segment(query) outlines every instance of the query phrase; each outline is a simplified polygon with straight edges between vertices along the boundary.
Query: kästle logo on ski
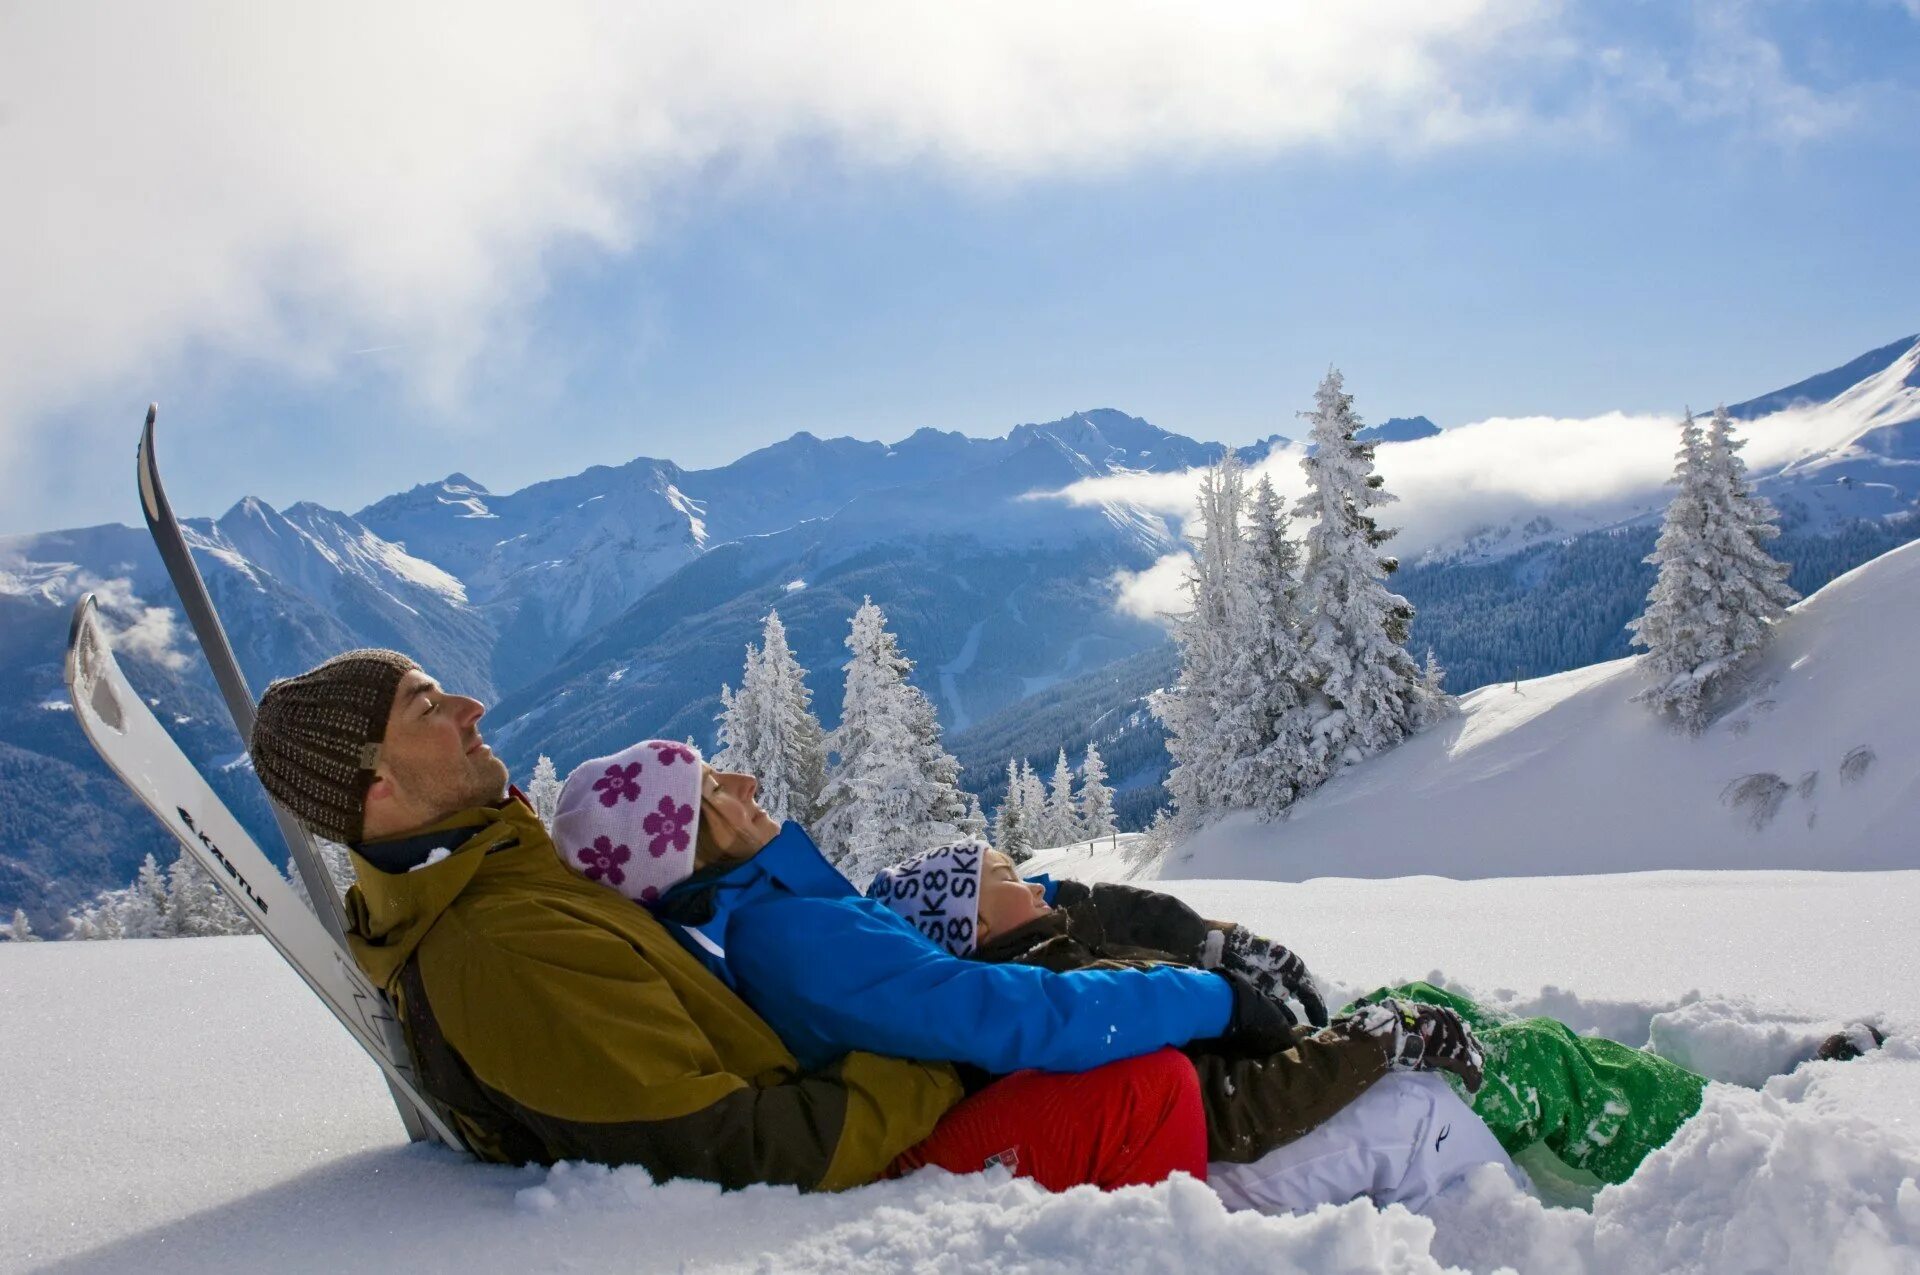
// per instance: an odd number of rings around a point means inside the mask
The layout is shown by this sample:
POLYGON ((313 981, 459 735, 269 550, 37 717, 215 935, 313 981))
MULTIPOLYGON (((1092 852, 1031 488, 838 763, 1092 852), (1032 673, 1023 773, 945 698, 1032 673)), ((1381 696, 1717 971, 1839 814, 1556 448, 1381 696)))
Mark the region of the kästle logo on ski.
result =
POLYGON ((196 824, 193 818, 184 807, 176 806, 177 813, 187 828, 214 857, 237 884, 261 914, 269 912, 268 904, 258 896, 244 877, 214 842, 196 824))

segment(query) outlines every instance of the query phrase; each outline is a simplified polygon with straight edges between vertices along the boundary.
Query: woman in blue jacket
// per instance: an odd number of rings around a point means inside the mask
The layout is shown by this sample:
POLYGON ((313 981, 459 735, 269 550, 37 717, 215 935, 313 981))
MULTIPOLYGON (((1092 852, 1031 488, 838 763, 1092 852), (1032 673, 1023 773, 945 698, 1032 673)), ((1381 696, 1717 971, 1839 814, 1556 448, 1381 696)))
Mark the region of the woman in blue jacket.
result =
POLYGON ((1292 1043, 1290 1015, 1240 975, 1175 966, 1066 972, 967 961, 936 945, 884 904, 864 898, 826 861, 800 824, 775 826, 753 801, 751 779, 730 793, 689 748, 661 743, 703 770, 704 799, 694 804, 627 790, 646 781, 638 765, 631 777, 577 772, 563 791, 554 825, 555 847, 571 867, 640 901, 772 1026, 805 1068, 819 1067, 854 1049, 899 1057, 965 1063, 997 1076, 1027 1068, 1070 1073, 1193 1041, 1225 1038, 1254 1053, 1284 1049, 1292 1043))

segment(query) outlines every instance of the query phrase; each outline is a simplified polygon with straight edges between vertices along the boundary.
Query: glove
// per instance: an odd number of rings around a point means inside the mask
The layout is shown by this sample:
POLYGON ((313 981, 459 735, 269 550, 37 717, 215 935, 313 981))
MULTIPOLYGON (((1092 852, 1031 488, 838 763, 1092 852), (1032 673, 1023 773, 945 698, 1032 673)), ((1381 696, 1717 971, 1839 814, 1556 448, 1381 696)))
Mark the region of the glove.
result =
POLYGON ((1292 1030, 1297 1020, 1284 1004, 1262 993, 1252 981, 1237 972, 1217 970, 1217 974, 1227 982, 1233 993, 1232 1011, 1225 1029, 1212 1043, 1248 1055, 1265 1055, 1277 1053, 1293 1047, 1296 1041, 1292 1030))
POLYGON ((1329 1021, 1327 1009, 1318 988, 1302 960, 1288 948, 1252 933, 1243 926, 1236 924, 1225 930, 1217 964, 1220 969, 1241 972, 1269 997, 1278 1000, 1291 996, 1299 1002, 1309 1023, 1316 1027, 1325 1027, 1329 1021))
POLYGON ((1397 1071, 1449 1071, 1462 1078, 1469 1093, 1478 1092, 1484 1077, 1484 1050, 1466 1022, 1452 1009, 1420 1002, 1404 1002, 1389 998, 1360 1008, 1340 1022, 1350 1032, 1379 1039, 1387 1046, 1390 1064, 1397 1071))

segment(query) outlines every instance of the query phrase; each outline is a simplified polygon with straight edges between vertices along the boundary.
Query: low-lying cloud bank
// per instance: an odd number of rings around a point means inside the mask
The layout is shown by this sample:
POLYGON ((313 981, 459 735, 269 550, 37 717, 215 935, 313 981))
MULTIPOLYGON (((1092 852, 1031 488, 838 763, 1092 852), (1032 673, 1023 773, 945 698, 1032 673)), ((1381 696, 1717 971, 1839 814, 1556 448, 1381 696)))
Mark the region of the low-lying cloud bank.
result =
MULTIPOLYGON (((1458 549, 1486 533, 1543 517, 1552 523, 1532 535, 1567 535, 1612 525, 1665 507, 1679 443, 1679 417, 1615 412, 1591 418, 1498 417, 1450 429, 1430 438, 1376 446, 1376 468, 1399 501, 1380 512, 1382 525, 1399 529, 1388 550, 1410 562, 1429 552, 1458 549)), ((1759 473, 1843 443, 1862 428, 1858 403, 1842 402, 1780 412, 1739 426, 1745 461, 1759 473)), ((1132 502, 1177 522, 1192 516, 1200 470, 1169 474, 1127 474, 1083 480, 1057 494, 1072 503, 1132 502)), ((1179 551, 1139 572, 1116 576, 1116 605, 1125 613, 1151 619, 1185 609, 1182 584, 1190 555, 1179 551)), ((1279 447, 1252 468, 1249 483, 1267 476, 1281 494, 1293 499, 1305 494, 1302 446, 1279 447)))

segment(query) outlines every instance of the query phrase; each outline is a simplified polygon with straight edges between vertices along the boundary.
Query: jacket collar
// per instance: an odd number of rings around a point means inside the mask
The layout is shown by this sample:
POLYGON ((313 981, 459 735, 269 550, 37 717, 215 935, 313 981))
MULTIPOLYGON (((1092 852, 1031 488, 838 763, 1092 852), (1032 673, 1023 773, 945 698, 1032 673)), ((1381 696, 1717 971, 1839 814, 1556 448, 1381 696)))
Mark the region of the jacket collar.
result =
POLYGON ((746 903, 773 894, 828 898, 859 897, 859 893, 823 856, 803 826, 788 819, 774 839, 751 858, 740 863, 703 870, 668 891, 654 910, 663 918, 691 928, 697 928, 724 948, 723 930, 726 918, 746 903))
POLYGON ((354 847, 350 853, 357 881, 346 897, 351 946, 367 972, 384 983, 403 964, 442 913, 467 888, 489 854, 535 843, 547 845, 545 830, 517 792, 502 804, 459 811, 436 823, 403 836, 354 847), (428 863, 433 849, 449 850, 447 857, 428 863))

